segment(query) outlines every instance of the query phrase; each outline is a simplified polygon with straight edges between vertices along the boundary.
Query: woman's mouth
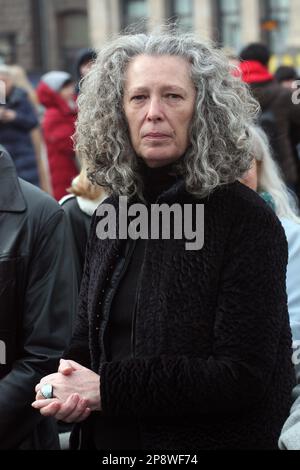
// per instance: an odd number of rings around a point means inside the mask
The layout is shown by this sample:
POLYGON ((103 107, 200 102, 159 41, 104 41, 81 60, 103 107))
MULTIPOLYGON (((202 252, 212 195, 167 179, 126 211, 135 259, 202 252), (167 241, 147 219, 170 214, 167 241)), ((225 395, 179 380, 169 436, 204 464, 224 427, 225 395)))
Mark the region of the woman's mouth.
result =
POLYGON ((145 135, 144 138, 152 140, 167 139, 171 137, 169 134, 159 133, 153 133, 153 132, 145 135))

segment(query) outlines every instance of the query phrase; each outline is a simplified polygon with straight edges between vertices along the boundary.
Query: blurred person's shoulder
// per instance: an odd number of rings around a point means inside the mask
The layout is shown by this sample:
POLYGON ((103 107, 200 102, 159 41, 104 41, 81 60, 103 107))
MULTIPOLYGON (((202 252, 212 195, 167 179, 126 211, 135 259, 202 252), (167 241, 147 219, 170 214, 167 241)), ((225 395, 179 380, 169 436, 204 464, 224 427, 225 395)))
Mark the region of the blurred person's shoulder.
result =
POLYGON ((59 204, 65 211, 71 210, 73 207, 77 207, 78 206, 77 197, 73 194, 69 194, 67 195, 66 195, 60 199, 59 204))
POLYGON ((73 225, 77 223, 77 228, 79 225, 85 224, 89 227, 91 216, 85 213, 80 206, 78 197, 72 194, 71 195, 67 195, 62 198, 59 202, 59 204, 63 210, 67 218, 73 225))
POLYGON ((293 247, 297 247, 298 252, 300 249, 300 223, 298 223, 292 220, 285 217, 280 217, 280 221, 285 231, 287 238, 289 242, 293 247))
POLYGON ((50 219, 56 215, 58 216, 64 214, 61 208, 54 198, 39 188, 31 184, 26 181, 19 178, 20 188, 26 203, 28 216, 33 220, 38 220, 46 223, 50 219))
POLYGON ((28 92, 24 89, 20 87, 14 86, 10 97, 10 102, 14 102, 17 103, 21 102, 25 100, 29 100, 28 92))

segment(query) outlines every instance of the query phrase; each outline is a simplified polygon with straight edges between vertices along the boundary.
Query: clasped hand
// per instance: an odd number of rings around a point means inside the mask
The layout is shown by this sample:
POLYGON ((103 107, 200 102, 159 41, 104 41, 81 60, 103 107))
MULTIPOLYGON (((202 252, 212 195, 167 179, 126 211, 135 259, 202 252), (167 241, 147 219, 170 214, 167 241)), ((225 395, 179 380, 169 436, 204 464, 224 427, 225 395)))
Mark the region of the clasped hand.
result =
POLYGON ((32 402, 32 407, 40 411, 43 416, 51 416, 59 420, 69 423, 80 422, 86 419, 92 411, 101 410, 100 387, 100 376, 88 369, 73 361, 61 359, 57 373, 44 377, 36 387, 36 401, 32 402), (41 387, 46 384, 51 384, 53 387, 53 398, 49 399, 45 399, 41 393, 41 387))

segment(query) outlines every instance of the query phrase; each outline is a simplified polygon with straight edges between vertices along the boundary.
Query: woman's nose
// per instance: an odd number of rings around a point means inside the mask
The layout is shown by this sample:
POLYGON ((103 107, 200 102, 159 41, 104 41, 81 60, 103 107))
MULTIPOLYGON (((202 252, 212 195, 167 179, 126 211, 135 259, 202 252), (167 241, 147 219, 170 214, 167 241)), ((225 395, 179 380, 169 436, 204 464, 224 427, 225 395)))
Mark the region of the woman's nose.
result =
POLYGON ((154 97, 149 99, 149 106, 147 115, 147 119, 151 121, 155 121, 163 119, 163 113, 162 104, 160 100, 158 98, 154 97))

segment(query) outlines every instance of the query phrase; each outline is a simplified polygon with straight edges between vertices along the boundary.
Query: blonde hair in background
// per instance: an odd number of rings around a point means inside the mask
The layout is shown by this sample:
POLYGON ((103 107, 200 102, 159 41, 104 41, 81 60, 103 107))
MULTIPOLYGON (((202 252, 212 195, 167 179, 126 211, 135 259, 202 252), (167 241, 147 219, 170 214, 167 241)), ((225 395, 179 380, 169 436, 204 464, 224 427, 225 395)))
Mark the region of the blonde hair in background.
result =
POLYGON ((34 107, 38 109, 39 107, 39 101, 36 93, 34 89, 27 76, 26 72, 21 66, 17 65, 11 65, 10 67, 9 65, 10 75, 14 83, 14 85, 26 91, 31 102, 34 106, 34 107))
POLYGON ((96 184, 93 184, 89 179, 87 175, 87 168, 85 164, 83 164, 79 175, 75 178, 73 180, 70 188, 67 189, 67 192, 74 195, 78 197, 82 197, 93 201, 99 198, 103 195, 104 197, 105 192, 104 188, 96 184))
POLYGON ((9 66, 5 64, 0 64, 0 74, 12 78, 12 72, 10 66, 9 66))
POLYGON ((258 171, 258 192, 267 192, 272 196, 275 206, 276 213, 278 217, 284 217, 300 224, 299 210, 298 209, 295 197, 286 185, 281 175, 280 170, 276 162, 274 161, 268 138, 264 131, 260 128, 252 125, 249 130, 250 131, 251 149, 252 156, 260 163, 260 167, 258 171))

